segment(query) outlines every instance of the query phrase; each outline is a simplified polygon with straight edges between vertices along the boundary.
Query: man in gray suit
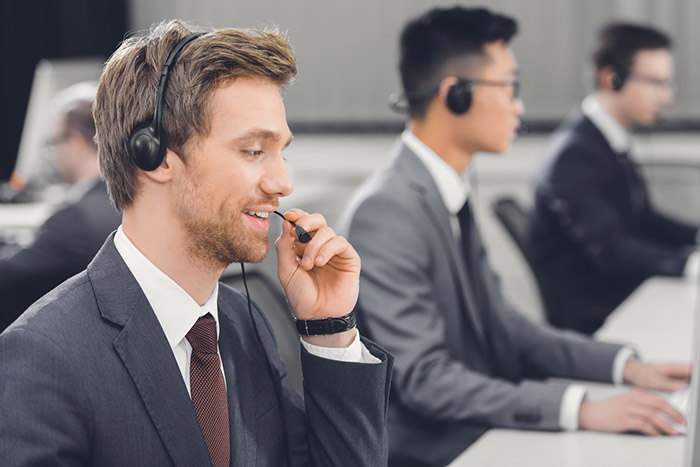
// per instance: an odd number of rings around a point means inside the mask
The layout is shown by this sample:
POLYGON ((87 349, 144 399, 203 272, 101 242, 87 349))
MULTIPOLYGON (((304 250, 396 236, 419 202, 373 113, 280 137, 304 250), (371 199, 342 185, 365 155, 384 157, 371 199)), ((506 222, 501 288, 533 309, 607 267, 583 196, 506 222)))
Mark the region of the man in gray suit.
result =
POLYGON ((668 420, 684 423, 683 416, 663 400, 639 389, 602 401, 586 401, 584 388, 541 381, 547 377, 626 383, 655 390, 678 390, 688 381, 690 365, 645 364, 635 358, 632 350, 594 341, 588 337, 532 323, 506 303, 489 263, 470 209, 468 184, 461 178, 476 151, 499 153, 508 147, 524 107, 519 99, 516 63, 507 44, 516 31, 515 20, 485 10, 457 8, 432 10, 406 25, 401 38, 401 76, 411 118, 390 162, 361 187, 339 224, 362 258, 360 295, 356 309, 361 329, 396 356, 389 419, 390 466, 441 466, 451 461, 490 427, 545 430, 584 429, 614 432, 637 431, 650 435, 678 434, 668 420))
POLYGON ((281 153, 291 140, 279 89, 296 74, 295 56, 286 41, 276 32, 225 29, 193 34, 184 23, 174 21, 160 25, 144 36, 127 39, 110 58, 101 77, 95 109, 101 167, 115 205, 123 211, 123 222, 86 269, 42 298, 0 335, 0 457, 3 466, 248 466, 317 465, 375 466, 387 463, 385 419, 392 358, 379 347, 358 336, 352 313, 358 294, 360 259, 346 240, 335 235, 322 216, 292 209, 284 215, 311 234, 306 244, 289 222, 276 242, 279 276, 301 333, 306 400, 281 385, 286 371, 278 356, 272 331, 261 310, 242 294, 216 281, 230 262, 260 262, 268 251, 268 217, 293 187, 281 153))

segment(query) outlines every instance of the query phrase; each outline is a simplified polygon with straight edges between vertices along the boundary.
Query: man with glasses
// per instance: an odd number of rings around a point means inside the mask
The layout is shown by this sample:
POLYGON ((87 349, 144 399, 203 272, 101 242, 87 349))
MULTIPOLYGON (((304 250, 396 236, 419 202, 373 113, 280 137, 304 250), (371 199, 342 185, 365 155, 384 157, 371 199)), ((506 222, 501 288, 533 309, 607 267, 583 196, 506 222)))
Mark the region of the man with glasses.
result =
POLYGON ((79 83, 63 90, 55 99, 58 114, 49 143, 56 168, 64 182, 70 185, 66 201, 39 229, 36 238, 26 247, 6 246, 0 258, 0 333, 12 323, 31 304, 62 282, 84 269, 102 245, 109 234, 119 226, 121 217, 115 208, 111 205, 106 185, 100 176, 92 108, 95 98, 96 87, 94 83, 79 83))
POLYGON ((607 316, 643 281, 653 275, 676 276, 695 273, 699 259, 691 251, 698 235, 698 227, 684 224, 659 213, 652 206, 642 177, 628 156, 631 140, 629 131, 632 127, 652 125, 663 107, 673 99, 671 41, 666 35, 652 28, 630 24, 614 23, 604 28, 599 36, 593 56, 595 68, 595 91, 583 100, 579 116, 564 126, 556 136, 548 158, 537 180, 534 212, 531 219, 530 232, 534 265, 549 320, 553 325, 592 334, 603 324, 607 316))
POLYGON ((596 403, 586 400, 583 387, 541 381, 547 377, 627 383, 662 390, 680 389, 691 371, 688 365, 648 365, 632 358, 632 350, 532 323, 506 303, 488 262, 470 206, 470 190, 464 175, 476 151, 499 153, 507 150, 524 108, 518 96, 517 65, 507 44, 516 31, 515 20, 483 9, 453 8, 431 10, 407 24, 401 36, 400 71, 410 119, 390 163, 361 186, 341 220, 338 230, 347 236, 362 258, 360 292, 356 308, 359 328, 396 355, 388 413, 390 466, 442 466, 450 462, 490 427, 543 430, 584 429, 618 432, 633 430, 652 435, 677 433, 664 416, 683 424, 683 417, 664 401, 639 389, 596 403))

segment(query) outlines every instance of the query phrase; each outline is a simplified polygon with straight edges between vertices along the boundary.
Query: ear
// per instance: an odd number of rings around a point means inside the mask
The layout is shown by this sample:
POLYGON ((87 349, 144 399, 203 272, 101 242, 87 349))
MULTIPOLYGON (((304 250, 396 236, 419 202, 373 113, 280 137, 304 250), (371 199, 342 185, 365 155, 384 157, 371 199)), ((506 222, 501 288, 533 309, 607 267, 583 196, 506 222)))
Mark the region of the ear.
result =
POLYGON ((458 83, 458 78, 454 76, 447 76, 441 80, 438 86, 438 98, 445 106, 446 104, 447 95, 451 87, 458 83))
POLYGON ((151 171, 142 171, 143 175, 157 183, 166 183, 172 180, 177 172, 184 170, 184 164, 178 155, 170 149, 167 149, 164 159, 158 167, 151 171))
POLYGON ((595 76, 597 89, 602 90, 613 90, 613 78, 616 73, 615 72, 612 66, 605 66, 597 71, 595 76))

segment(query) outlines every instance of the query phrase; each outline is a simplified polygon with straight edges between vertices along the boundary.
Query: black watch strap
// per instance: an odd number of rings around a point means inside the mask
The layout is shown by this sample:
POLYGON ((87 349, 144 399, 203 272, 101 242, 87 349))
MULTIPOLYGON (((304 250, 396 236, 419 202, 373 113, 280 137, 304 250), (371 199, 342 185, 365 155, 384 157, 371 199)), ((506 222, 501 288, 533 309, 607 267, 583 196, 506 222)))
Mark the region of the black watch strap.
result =
POLYGON ((356 324, 355 314, 353 310, 350 313, 344 316, 321 319, 307 320, 296 320, 296 326, 299 334, 306 336, 323 335, 333 334, 343 332, 354 328, 356 324))

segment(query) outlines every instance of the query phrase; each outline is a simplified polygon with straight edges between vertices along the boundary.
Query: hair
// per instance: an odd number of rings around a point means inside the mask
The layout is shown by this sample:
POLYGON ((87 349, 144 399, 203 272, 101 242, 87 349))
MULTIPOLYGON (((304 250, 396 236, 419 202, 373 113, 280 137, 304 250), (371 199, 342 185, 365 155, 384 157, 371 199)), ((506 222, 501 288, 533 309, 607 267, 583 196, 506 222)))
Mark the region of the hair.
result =
POLYGON ((470 9, 457 6, 445 9, 435 8, 409 22, 402 31, 400 42, 400 59, 399 68, 403 87, 412 117, 421 117, 425 115, 430 100, 425 97, 432 97, 431 91, 436 88, 442 78, 446 68, 453 60, 475 56, 482 57, 486 55, 484 46, 489 43, 501 40, 507 44, 517 31, 517 22, 509 17, 493 13, 483 8, 470 9))
MULTIPOLYGON (((186 147, 207 136, 211 129, 210 99, 218 88, 238 78, 258 78, 271 81, 281 87, 291 81, 296 74, 296 56, 286 40, 277 30, 220 29, 206 33, 185 46, 170 69, 168 83, 163 101, 162 126, 170 148, 186 163, 186 147)), ((140 185, 139 170, 129 156, 128 141, 136 125, 151 122, 162 67, 174 45, 187 34, 198 31, 178 19, 154 25, 148 32, 125 39, 107 62, 99 81, 94 112, 97 131, 98 153, 101 171, 106 181, 112 201, 119 210, 128 207, 136 198, 140 185)))
POLYGON ((593 54, 593 62, 597 72, 606 67, 610 67, 623 79, 629 75, 635 53, 641 50, 671 49, 672 41, 667 35, 660 31, 650 27, 627 23, 610 23, 600 31, 593 54))
POLYGON ((97 151, 97 145, 95 140, 96 128, 92 112, 94 103, 94 100, 88 100, 83 98, 75 101, 68 105, 63 111, 66 127, 66 131, 74 131, 81 135, 81 137, 97 151))

